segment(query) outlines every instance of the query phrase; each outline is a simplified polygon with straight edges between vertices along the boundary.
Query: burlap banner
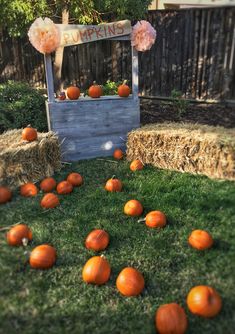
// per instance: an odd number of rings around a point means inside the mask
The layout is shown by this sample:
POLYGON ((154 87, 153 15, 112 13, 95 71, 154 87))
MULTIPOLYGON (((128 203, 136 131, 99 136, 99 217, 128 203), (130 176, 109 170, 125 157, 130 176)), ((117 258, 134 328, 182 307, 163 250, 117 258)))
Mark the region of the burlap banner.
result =
POLYGON ((121 21, 97 25, 69 25, 57 24, 57 26, 60 30, 61 39, 60 46, 68 46, 85 43, 110 38, 127 35, 131 34, 132 29, 130 20, 123 20, 121 21))

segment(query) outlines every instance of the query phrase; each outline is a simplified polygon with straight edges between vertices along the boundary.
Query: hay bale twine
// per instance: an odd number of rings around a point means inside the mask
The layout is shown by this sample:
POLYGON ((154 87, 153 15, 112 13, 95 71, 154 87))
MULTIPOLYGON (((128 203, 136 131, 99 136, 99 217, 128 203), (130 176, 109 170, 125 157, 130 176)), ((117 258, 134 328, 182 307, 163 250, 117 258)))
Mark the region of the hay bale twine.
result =
POLYGON ((222 179, 235 180, 235 130, 196 124, 172 123, 163 123, 161 124, 153 124, 144 126, 129 133, 127 143, 127 159, 130 161, 138 158, 144 163, 153 165, 159 168, 167 169, 196 174, 204 174, 211 178, 217 178, 222 179))
POLYGON ((54 172, 60 170, 61 166, 61 156, 59 140, 54 132, 42 133, 38 133, 38 139, 32 142, 27 142, 21 139, 22 128, 19 130, 11 130, 0 135, 0 185, 7 185, 13 189, 27 182, 37 182, 45 177, 48 177, 54 174, 54 172))

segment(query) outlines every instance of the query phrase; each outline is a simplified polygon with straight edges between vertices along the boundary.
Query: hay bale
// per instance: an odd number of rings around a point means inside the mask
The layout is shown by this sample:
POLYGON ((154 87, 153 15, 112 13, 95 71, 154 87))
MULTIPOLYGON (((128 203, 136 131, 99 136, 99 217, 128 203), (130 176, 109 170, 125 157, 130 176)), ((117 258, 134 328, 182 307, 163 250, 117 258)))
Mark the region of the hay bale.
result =
POLYGON ((194 124, 168 123, 156 124, 147 125, 139 129, 133 131, 128 134, 127 149, 127 159, 132 160, 138 158, 144 163, 153 165, 159 168, 174 170, 196 174, 203 174, 209 177, 222 179, 235 180, 235 133, 234 129, 225 129, 221 127, 216 127, 194 124))
POLYGON ((0 185, 7 185, 13 189, 29 181, 36 182, 45 177, 53 175, 54 171, 61 169, 61 157, 59 141, 57 136, 53 132, 43 133, 38 133, 38 140, 31 142, 22 141, 21 137, 22 129, 20 130, 11 130, 0 135, 0 185))

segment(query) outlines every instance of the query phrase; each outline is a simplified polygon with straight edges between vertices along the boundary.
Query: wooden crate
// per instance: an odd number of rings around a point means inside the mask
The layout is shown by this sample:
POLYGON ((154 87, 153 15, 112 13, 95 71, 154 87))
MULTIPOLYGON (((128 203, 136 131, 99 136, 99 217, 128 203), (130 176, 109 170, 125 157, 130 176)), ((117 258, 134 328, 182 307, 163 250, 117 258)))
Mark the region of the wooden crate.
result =
MULTIPOLYGON (((48 101, 46 101, 48 125, 49 129, 57 133, 61 141, 63 160, 72 161, 112 155, 115 148, 120 148, 125 149, 127 133, 140 125, 140 113, 138 93, 138 53, 132 46, 132 94, 127 98, 122 98, 118 96, 103 96, 99 98, 81 97, 77 100, 70 100, 60 101, 54 98, 54 89, 51 59, 50 55, 45 55, 45 62, 47 83, 48 95, 48 101)), ((106 38, 112 40, 130 40, 130 35, 111 38, 106 38)))

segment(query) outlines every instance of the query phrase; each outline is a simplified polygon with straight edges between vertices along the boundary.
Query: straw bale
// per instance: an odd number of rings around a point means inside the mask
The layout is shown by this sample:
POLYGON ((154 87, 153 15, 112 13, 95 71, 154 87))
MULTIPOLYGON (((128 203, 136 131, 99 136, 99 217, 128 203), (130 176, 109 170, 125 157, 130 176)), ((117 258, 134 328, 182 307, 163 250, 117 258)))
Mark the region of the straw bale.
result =
POLYGON ((21 139, 22 128, 19 130, 11 130, 0 135, 0 185, 7 185, 13 189, 27 182, 36 182, 46 177, 53 175, 55 171, 60 170, 61 166, 61 156, 59 140, 55 133, 51 132, 45 133, 38 133, 38 140, 31 142, 27 142, 21 139))
POLYGON ((127 143, 127 159, 130 161, 137 158, 146 164, 151 164, 159 168, 167 169, 196 174, 204 174, 211 178, 217 178, 222 179, 235 180, 235 129, 226 129, 222 127, 215 127, 197 124, 171 123, 163 123, 161 124, 153 124, 144 126, 129 133, 127 143))

